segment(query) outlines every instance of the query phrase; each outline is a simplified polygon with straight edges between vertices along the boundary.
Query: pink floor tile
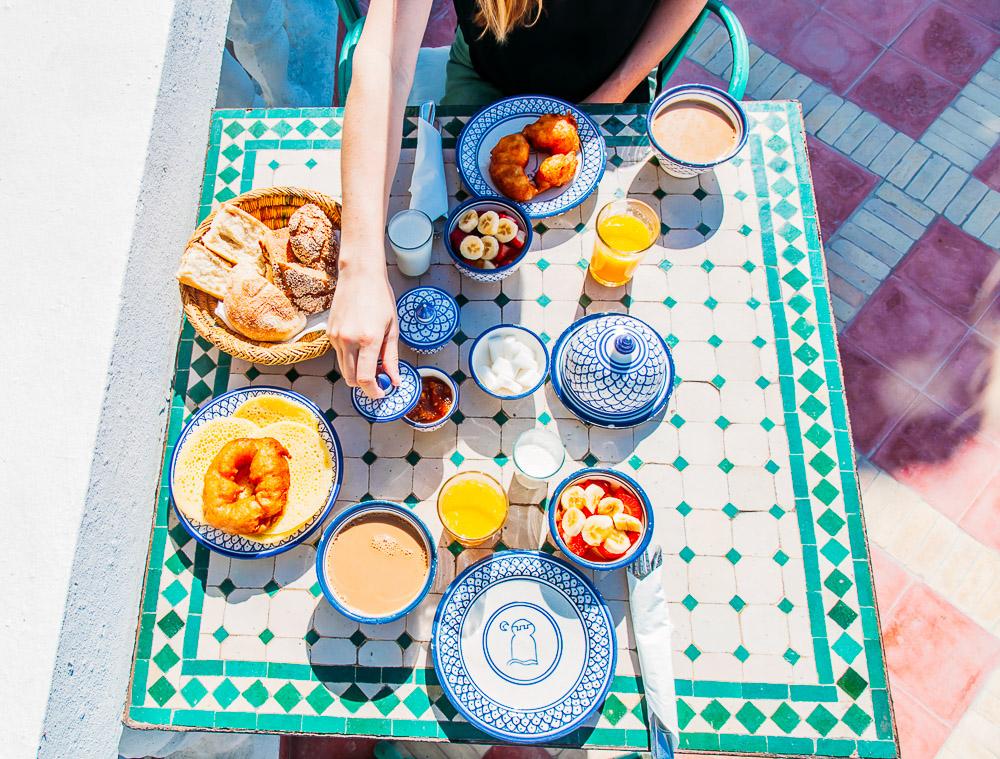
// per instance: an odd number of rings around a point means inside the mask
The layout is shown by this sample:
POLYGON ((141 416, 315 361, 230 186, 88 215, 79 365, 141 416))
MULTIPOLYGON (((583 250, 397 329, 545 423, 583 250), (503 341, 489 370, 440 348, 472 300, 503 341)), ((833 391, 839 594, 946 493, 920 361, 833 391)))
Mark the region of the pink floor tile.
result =
POLYGON ((789 64, 840 94, 844 94, 879 54, 882 48, 862 35, 854 28, 825 12, 821 11, 810 19, 807 25, 784 48, 782 58, 789 64))
POLYGON ((925 4, 925 0, 880 0, 876 3, 869 0, 828 0, 824 5, 825 10, 862 32, 866 36, 882 45, 888 45, 911 20, 919 9, 925 4))
POLYGON ((996 297, 998 289, 997 277, 1000 273, 1000 257, 995 250, 965 232, 943 217, 939 217, 915 244, 896 271, 896 275, 919 289, 937 303, 969 324, 974 324, 996 297))
POLYGON ((870 555, 873 571, 876 594, 880 616, 885 619, 889 611, 901 597, 914 580, 913 576, 900 566, 892 556, 882 548, 872 545, 870 555))
POLYGON ((900 482, 920 493, 925 500, 944 515, 957 522, 1000 468, 1000 446, 977 433, 975 425, 963 421, 926 398, 921 398, 913 405, 880 446, 872 458, 873 462, 900 482))
MULTIPOLYGON (((892 686, 900 686, 917 702, 946 724, 953 724, 967 709, 984 677, 994 665, 999 646, 997 640, 922 583, 916 583, 906 591, 899 601, 882 620, 884 646, 892 686)), ((919 734, 924 728, 918 722, 913 726, 900 725, 900 733, 919 734)))
POLYGON ((696 83, 709 84, 724 90, 728 89, 728 82, 716 76, 706 69, 688 58, 682 59, 674 73, 668 81, 670 87, 688 83, 696 83))
POLYGON ((1000 31, 1000 4, 994 0, 947 0, 947 4, 973 17, 994 28, 995 30, 1000 31))
POLYGON ((378 741, 374 739, 307 736, 286 736, 281 739, 279 754, 279 759, 374 759, 374 747, 378 741))
POLYGON ((986 399, 984 395, 991 381, 995 383, 999 380, 994 374, 994 365, 998 360, 998 348, 971 330, 927 386, 926 392, 931 398, 964 421, 968 420, 978 429, 986 399))
POLYGON ((991 480, 959 521, 960 526, 982 543, 1000 551, 1000 475, 991 480))
POLYGON ((808 150, 823 239, 827 241, 866 197, 878 181, 876 176, 838 151, 828 146, 811 135, 807 135, 808 150))
POLYGON ((967 331, 965 325, 913 287, 891 275, 876 291, 859 313, 845 333, 854 345, 895 371, 916 387, 922 387, 934 374, 967 331))
POLYGON ((902 416, 917 394, 916 390, 864 352, 859 350, 845 337, 840 340, 840 352, 844 375, 854 443, 857 451, 863 455, 869 455, 902 416))
POLYGON ((505 746, 499 745, 491 748, 484 754, 483 759, 549 759, 553 755, 549 751, 543 748, 530 746, 505 746))
POLYGON ((894 688, 892 692, 893 708, 896 723, 900 754, 903 759, 933 759, 947 738, 951 728, 935 716, 901 688, 894 688))
POLYGON ((1000 142, 998 142, 978 166, 974 170, 972 174, 996 191, 1000 191, 1000 142))
POLYGON ((755 43, 769 52, 777 54, 786 48, 801 32, 815 13, 818 3, 807 0, 734 0, 726 3, 737 15, 749 38, 755 43))
POLYGON ((964 86, 994 51, 1000 38, 996 33, 964 14, 937 2, 922 12, 893 45, 893 49, 928 67, 936 73, 960 86, 964 86))
POLYGON ((890 50, 886 52, 849 92, 848 97, 859 105, 875 114, 891 126, 917 140, 927 128, 953 99, 960 88, 919 65, 890 50))

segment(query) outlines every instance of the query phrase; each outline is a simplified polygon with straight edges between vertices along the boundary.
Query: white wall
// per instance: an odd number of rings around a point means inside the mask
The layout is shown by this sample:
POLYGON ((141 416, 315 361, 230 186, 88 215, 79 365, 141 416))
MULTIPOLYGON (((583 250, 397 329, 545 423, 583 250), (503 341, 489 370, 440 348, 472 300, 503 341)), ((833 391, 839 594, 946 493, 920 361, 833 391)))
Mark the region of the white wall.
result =
MULTIPOLYGON (((121 666, 132 655, 127 630, 134 627, 139 578, 134 576, 137 553, 145 556, 146 544, 135 545, 134 525, 120 563, 125 576, 75 577, 70 588, 70 569, 81 524, 133 228, 154 175, 143 179, 165 53, 177 27, 173 0, 1 0, 0 5, 0 237, 0 314, 4 337, 0 352, 0 515, 0 579, 4 583, 0 627, 0 721, 4 757, 33 756, 37 750, 68 588, 77 594, 65 624, 70 638, 91 627, 109 629, 106 651, 90 643, 61 650, 58 678, 77 677, 80 702, 90 699, 97 708, 75 717, 82 740, 77 756, 102 755, 117 743, 117 724, 107 717, 122 708, 121 666), (87 618, 86 592, 109 595, 130 619, 87 618), (85 751, 87 731, 111 736, 98 754, 85 751), (95 683, 80 675, 106 667, 112 659, 118 668, 95 683)), ((165 209, 174 236, 193 226, 197 183, 217 77, 228 1, 176 0, 192 50, 164 83, 164 92, 189 96, 189 110, 172 113, 161 173, 184 198, 174 207, 165 209), (171 175, 170 150, 178 153, 183 176, 171 175), (211 40, 207 54, 197 44, 202 32, 211 40)), ((150 346, 135 338, 118 359, 149 362, 154 395, 165 395, 164 353, 174 349, 152 330, 150 346)), ((112 498, 87 512, 84 536, 124 529, 115 509, 125 505, 112 498)), ((163 421, 148 404, 117 415, 119 424, 146 428, 146 438, 159 436, 163 421)), ((150 302, 150 315, 176 333, 176 293, 169 279, 158 284, 174 296, 150 302)), ((97 466, 127 480, 134 462, 101 459, 97 466)), ((125 369, 117 373, 133 382, 143 374, 125 369)), ((101 560, 113 567, 120 557, 111 552, 101 560)), ((160 255, 160 250, 133 251, 133 255, 160 255)), ((151 498, 145 505, 146 536, 151 498)))

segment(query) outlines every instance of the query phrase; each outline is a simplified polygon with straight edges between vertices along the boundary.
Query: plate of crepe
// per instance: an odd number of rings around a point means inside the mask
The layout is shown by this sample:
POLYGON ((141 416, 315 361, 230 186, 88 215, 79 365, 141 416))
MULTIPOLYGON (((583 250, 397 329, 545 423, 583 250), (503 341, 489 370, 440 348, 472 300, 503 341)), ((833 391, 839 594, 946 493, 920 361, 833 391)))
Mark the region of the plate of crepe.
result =
POLYGON ((560 214, 582 203, 597 187, 604 173, 606 162, 606 143, 596 123, 579 108, 558 98, 539 95, 521 95, 503 99, 484 108, 469 119, 459 137, 456 149, 457 168, 464 184, 475 195, 502 195, 520 203, 531 218, 542 218, 560 214))
POLYGON ((340 205, 323 194, 295 188, 275 187, 251 191, 223 204, 207 217, 189 239, 177 271, 185 313, 195 330, 221 350, 254 363, 287 364, 321 355, 330 347, 324 331, 325 312, 329 309, 336 286, 340 230, 340 205))
POLYGON ((341 484, 343 469, 342 449, 335 431, 317 407, 302 395, 282 388, 261 386, 235 389, 210 401, 189 420, 174 447, 169 470, 169 491, 178 520, 197 541, 213 551, 235 558, 259 558, 282 553, 305 540, 318 528, 333 507, 341 484))

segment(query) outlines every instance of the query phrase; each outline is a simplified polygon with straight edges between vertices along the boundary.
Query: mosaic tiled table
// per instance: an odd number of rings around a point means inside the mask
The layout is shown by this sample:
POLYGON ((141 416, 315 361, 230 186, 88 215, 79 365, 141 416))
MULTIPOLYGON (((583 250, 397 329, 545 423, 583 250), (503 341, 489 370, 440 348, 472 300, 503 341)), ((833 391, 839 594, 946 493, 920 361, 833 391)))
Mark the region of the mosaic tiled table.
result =
MULTIPOLYGON (((517 274, 499 285, 461 279, 439 244, 431 271, 419 280, 460 294, 462 329, 439 355, 409 359, 442 366, 464 384, 460 412, 441 431, 420 434, 399 423, 371 426, 356 415, 331 355, 292 367, 254 367, 219 352, 182 327, 166 447, 167 458, 186 418, 206 399, 237 386, 269 384, 295 388, 328 412, 346 451, 341 506, 374 496, 404 501, 440 532, 432 501, 439 483, 461 467, 485 470, 511 482, 511 443, 521 431, 539 423, 559 432, 568 450, 565 471, 598 463, 619 467, 641 481, 656 503, 656 537, 667 553, 663 575, 676 633, 673 642, 682 748, 801 755, 889 757, 897 754, 841 376, 799 108, 794 102, 749 103, 752 133, 740 157, 701 179, 677 180, 664 174, 649 155, 641 112, 630 106, 592 108, 609 142, 609 165, 598 192, 579 208, 537 224, 533 249, 517 274), (583 313, 629 310, 663 332, 674 351, 680 382, 666 414, 631 431, 589 429, 568 414, 547 386, 532 398, 500 404, 467 380, 470 339, 499 320, 527 324, 551 340, 583 313), (663 235, 628 288, 605 289, 584 276, 599 204, 627 192, 661 209, 663 235)), ((435 606, 450 579, 487 552, 440 543, 440 570, 433 594, 406 619, 384 626, 358 625, 336 614, 322 597, 313 570, 315 540, 270 560, 239 561, 212 554, 188 537, 171 513, 162 481, 155 516, 126 722, 132 726, 360 735, 447 740, 486 740, 457 714, 437 684, 427 648, 435 606)), ((300 185, 339 195, 340 110, 217 111, 213 120, 199 216, 242 191, 272 185, 300 185)), ((628 619, 626 581, 620 570, 595 577, 617 622, 620 655, 611 693, 588 727, 563 739, 567 746, 647 748, 643 692, 628 619)), ((496 548, 544 546, 544 497, 511 485, 512 515, 496 548)), ((449 186, 454 203, 464 197, 453 164, 453 145, 466 116, 441 108, 449 186)), ((406 124, 401 166, 392 192, 392 211, 406 204, 414 147, 412 114, 406 124)), ((389 267, 396 293, 414 284, 389 267)))

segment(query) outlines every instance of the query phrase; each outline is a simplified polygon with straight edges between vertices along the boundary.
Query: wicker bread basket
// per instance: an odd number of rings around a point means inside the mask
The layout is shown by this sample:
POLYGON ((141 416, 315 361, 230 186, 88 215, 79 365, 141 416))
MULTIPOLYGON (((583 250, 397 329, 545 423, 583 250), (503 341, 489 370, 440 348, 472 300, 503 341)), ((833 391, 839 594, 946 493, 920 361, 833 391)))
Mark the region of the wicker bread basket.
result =
MULTIPOLYGON (((196 332, 224 352, 252 363, 270 365, 286 365, 322 356, 331 346, 324 331, 319 331, 294 342, 275 343, 252 340, 229 329, 215 314, 217 299, 208 294, 181 283, 180 290, 184 313, 196 332)), ((331 197, 314 191, 291 187, 271 187, 251 191, 236 197, 231 202, 274 230, 287 225, 289 217, 303 204, 312 203, 321 208, 332 222, 334 229, 341 229, 341 208, 339 203, 331 197)), ((191 235, 188 244, 198 241, 209 229, 216 212, 212 211, 191 235)))

